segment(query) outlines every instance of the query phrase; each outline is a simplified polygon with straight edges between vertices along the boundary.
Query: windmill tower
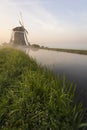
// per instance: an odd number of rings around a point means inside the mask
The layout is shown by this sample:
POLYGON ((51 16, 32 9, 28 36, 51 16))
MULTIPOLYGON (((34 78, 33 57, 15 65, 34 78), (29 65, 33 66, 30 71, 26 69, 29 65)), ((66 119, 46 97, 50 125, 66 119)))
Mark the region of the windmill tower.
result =
POLYGON ((28 32, 25 28, 22 20, 22 16, 20 22, 19 20, 20 26, 16 27, 12 29, 12 35, 10 41, 11 44, 16 45, 25 45, 29 46, 30 44, 28 41, 28 40, 27 36, 28 32))

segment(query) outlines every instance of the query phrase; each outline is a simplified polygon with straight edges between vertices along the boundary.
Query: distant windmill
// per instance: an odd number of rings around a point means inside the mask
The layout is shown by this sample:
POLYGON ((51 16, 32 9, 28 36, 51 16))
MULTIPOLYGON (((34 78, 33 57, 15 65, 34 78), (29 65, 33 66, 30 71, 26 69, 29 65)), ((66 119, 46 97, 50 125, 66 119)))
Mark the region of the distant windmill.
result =
POLYGON ((28 42, 27 33, 28 35, 28 31, 25 29, 22 18, 22 14, 20 14, 21 18, 19 21, 19 22, 21 26, 16 27, 12 29, 12 35, 10 41, 11 44, 20 45, 25 45, 29 46, 31 44, 28 42))

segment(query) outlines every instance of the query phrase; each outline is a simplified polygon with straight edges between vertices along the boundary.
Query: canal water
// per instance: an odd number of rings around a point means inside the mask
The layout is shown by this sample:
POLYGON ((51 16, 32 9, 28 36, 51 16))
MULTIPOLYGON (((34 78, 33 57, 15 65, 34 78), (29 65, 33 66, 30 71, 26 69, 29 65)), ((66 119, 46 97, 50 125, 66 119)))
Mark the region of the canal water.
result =
POLYGON ((23 49, 27 54, 35 59, 36 59, 37 62, 43 66, 45 65, 46 66, 52 71, 56 74, 61 76, 65 75, 67 79, 74 83, 74 85, 75 83, 77 87, 77 91, 76 93, 78 101, 79 102, 81 101, 86 108, 87 106, 87 55, 74 54, 70 53, 54 51, 47 50, 41 49, 30 48, 27 48, 23 49))

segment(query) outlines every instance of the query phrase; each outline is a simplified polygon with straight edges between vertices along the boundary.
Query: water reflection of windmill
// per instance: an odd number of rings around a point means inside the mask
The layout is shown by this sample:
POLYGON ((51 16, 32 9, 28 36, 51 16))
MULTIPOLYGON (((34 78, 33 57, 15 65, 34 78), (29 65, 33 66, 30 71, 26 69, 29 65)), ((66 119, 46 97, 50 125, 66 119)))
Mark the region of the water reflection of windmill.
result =
POLYGON ((20 45, 25 45, 29 46, 30 44, 28 41, 28 40, 27 36, 28 32, 25 28, 23 23, 22 16, 21 19, 19 22, 21 26, 16 27, 11 30, 13 30, 10 42, 11 44, 20 45))

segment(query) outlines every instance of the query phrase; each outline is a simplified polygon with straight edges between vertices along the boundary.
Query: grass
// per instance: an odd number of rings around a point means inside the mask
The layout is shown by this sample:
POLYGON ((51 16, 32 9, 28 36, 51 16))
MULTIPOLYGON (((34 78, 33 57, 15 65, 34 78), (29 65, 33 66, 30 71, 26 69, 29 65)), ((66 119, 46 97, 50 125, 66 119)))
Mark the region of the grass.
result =
POLYGON ((87 130, 86 129, 87 124, 82 122, 83 116, 83 109, 81 104, 75 104, 73 101, 74 96, 75 92, 75 86, 64 78, 62 79, 56 76, 51 72, 37 64, 36 61, 31 58, 27 55, 20 51, 14 49, 8 48, 1 48, 0 51, 0 129, 3 130, 78 130, 83 127, 83 130, 87 130))

